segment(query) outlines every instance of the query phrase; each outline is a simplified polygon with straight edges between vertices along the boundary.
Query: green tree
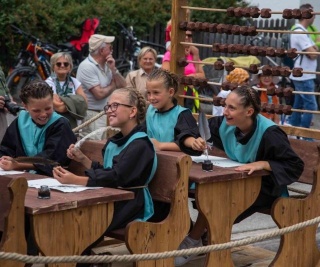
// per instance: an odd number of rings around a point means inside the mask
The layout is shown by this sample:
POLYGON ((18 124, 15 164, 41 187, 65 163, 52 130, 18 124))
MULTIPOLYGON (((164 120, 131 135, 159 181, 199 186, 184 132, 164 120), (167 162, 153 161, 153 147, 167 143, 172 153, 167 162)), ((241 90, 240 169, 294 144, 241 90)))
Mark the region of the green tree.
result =
MULTIPOLYGON (((53 1, 49 0, 0 0, 1 11, 0 18, 0 64, 6 72, 9 67, 13 65, 15 56, 27 40, 21 36, 19 36, 12 31, 10 24, 14 24, 23 30, 45 41, 51 42, 55 44, 66 42, 70 36, 80 35, 80 25, 87 17, 97 17, 101 20, 98 32, 104 34, 113 34, 119 37, 120 33, 119 27, 116 23, 117 20, 127 26, 133 25, 138 36, 148 33, 157 22, 165 25, 171 16, 171 0, 94 0, 57 0, 53 1)), ((246 2, 233 0, 218 1, 214 0, 191 0, 189 5, 219 8, 226 8, 230 6, 243 6, 246 2)), ((225 14, 217 12, 213 12, 192 12, 192 20, 206 21, 211 22, 213 21, 226 23, 225 14)), ((231 24, 234 18, 229 18, 231 24)))

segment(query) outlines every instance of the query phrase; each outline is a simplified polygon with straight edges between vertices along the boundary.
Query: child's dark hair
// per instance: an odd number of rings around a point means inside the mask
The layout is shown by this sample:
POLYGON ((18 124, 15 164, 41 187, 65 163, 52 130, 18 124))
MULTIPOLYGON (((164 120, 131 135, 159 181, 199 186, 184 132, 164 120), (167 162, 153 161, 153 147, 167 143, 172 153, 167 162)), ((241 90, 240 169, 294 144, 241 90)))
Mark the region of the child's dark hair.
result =
POLYGON ((47 96, 51 96, 52 99, 53 97, 53 91, 51 87, 44 81, 40 80, 34 80, 29 83, 22 88, 20 94, 20 99, 21 99, 23 103, 27 104, 29 99, 29 98, 40 99, 46 98, 47 96))
POLYGON ((260 113, 261 109, 261 101, 259 96, 258 91, 248 86, 239 86, 241 87, 237 87, 235 90, 231 91, 235 93, 240 97, 241 104, 245 107, 250 107, 251 105, 254 109, 254 112, 252 116, 252 119, 255 119, 258 114, 260 113))
POLYGON ((141 124, 145 119, 147 106, 145 98, 142 95, 137 89, 129 87, 125 88, 121 88, 117 89, 112 93, 123 93, 127 95, 128 99, 129 105, 136 106, 137 108, 137 114, 136 119, 138 124, 141 124))
POLYGON ((149 74, 147 81, 151 81, 158 80, 163 81, 165 88, 169 89, 170 88, 174 88, 174 90, 175 94, 178 90, 179 86, 179 79, 177 75, 169 71, 164 69, 159 68, 154 70, 149 74))

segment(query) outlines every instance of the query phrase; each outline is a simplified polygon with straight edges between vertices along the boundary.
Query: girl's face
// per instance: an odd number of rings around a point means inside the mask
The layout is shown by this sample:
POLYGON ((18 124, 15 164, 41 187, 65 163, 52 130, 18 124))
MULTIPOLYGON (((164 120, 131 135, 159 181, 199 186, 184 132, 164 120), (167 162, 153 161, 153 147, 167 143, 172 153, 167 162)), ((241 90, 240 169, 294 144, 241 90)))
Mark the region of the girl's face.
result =
POLYGON ((245 126, 247 125, 247 122, 249 118, 251 121, 251 117, 254 111, 253 107, 246 107, 246 108, 242 105, 240 101, 240 97, 235 93, 231 92, 227 97, 225 103, 224 111, 224 115, 226 120, 226 123, 229 125, 235 126, 241 129, 245 126))
POLYGON ((28 103, 24 104, 25 108, 29 113, 32 119, 36 124, 40 125, 44 125, 48 122, 51 117, 54 110, 53 109, 53 99, 51 95, 48 95, 47 97, 39 99, 31 98, 28 99, 28 103))
POLYGON ((139 66, 146 72, 148 73, 152 71, 155 65, 155 62, 156 60, 153 53, 151 52, 146 52, 141 58, 139 62, 139 66))
POLYGON ((260 78, 260 83, 265 86, 270 86, 271 84, 272 82, 273 84, 273 78, 272 76, 260 75, 259 80, 260 78))
POLYGON ((118 127, 122 130, 127 124, 130 120, 135 120, 135 117, 137 112, 137 108, 134 106, 130 105, 127 97, 126 94, 122 93, 113 93, 110 97, 106 107, 105 108, 106 114, 107 114, 110 126, 114 127, 118 127), (106 110, 107 106, 109 108, 106 110))
POLYGON ((54 71, 58 77, 66 77, 70 71, 71 70, 71 66, 70 64, 65 57, 61 57, 59 58, 58 58, 54 66, 54 71))
POLYGON ((152 80, 154 81, 147 81, 146 83, 147 95, 148 100, 152 106, 160 111, 165 111, 169 109, 173 106, 173 101, 172 101, 174 94, 174 88, 170 88, 168 89, 164 87, 164 83, 162 81, 158 81, 152 80))

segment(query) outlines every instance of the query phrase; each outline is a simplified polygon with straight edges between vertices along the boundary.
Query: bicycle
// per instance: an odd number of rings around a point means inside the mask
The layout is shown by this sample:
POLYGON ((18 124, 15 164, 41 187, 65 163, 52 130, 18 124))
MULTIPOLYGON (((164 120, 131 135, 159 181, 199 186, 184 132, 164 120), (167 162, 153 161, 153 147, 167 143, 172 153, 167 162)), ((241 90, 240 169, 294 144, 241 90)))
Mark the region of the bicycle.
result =
POLYGON ((49 60, 52 55, 60 49, 56 46, 42 41, 36 37, 23 31, 19 28, 11 24, 12 29, 17 33, 22 35, 26 37, 30 40, 28 43, 26 48, 20 51, 17 57, 16 64, 13 69, 9 74, 6 80, 6 83, 15 102, 21 103, 19 96, 20 91, 23 86, 32 80, 37 79, 41 79, 45 80, 51 74, 51 69, 49 60))
MULTIPOLYGON (((117 68, 121 74, 125 77, 127 73, 133 70, 139 69, 138 60, 138 55, 142 47, 146 46, 150 46, 154 48, 159 51, 166 51, 165 46, 158 44, 146 41, 140 40, 136 37, 132 25, 127 28, 119 22, 116 23, 121 26, 121 32, 124 36, 125 40, 125 47, 124 51, 120 57, 116 60, 116 64, 117 68)), ((157 57, 155 67, 157 68, 161 67, 162 59, 164 54, 158 54, 157 57)))

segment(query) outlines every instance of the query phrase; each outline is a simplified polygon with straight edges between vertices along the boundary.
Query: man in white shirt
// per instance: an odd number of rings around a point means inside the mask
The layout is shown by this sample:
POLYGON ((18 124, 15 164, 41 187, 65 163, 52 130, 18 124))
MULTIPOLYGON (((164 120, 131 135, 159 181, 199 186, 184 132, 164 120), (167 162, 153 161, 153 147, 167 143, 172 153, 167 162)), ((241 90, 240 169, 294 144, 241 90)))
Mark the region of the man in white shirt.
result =
MULTIPOLYGON (((317 52, 318 48, 317 47, 308 34, 291 34, 290 39, 290 46, 297 49, 298 51, 313 52, 317 52)), ((311 74, 303 73, 302 77, 293 77, 292 72, 290 76, 295 88, 295 91, 310 92, 314 92, 315 88, 315 82, 316 74, 311 74)), ((315 72, 317 67, 317 59, 318 55, 314 54, 301 54, 294 60, 294 68, 301 68, 305 71, 315 72)), ((317 110, 317 105, 315 95, 309 94, 295 94, 294 101, 293 109, 317 110)), ((313 117, 312 113, 293 112, 290 119, 290 124, 294 126, 310 128, 311 122, 313 117)), ((303 31, 307 32, 307 27, 312 24, 315 18, 315 15, 309 19, 300 19, 298 24, 294 26, 295 31, 303 31)), ((300 6, 301 11, 314 8, 309 4, 304 4, 300 6)))
MULTIPOLYGON (((93 34, 89 40, 89 56, 83 61, 80 64, 77 71, 77 78, 81 83, 88 100, 88 106, 87 115, 83 122, 87 121, 102 111, 107 102, 108 96, 117 88, 121 88, 126 86, 126 82, 123 76, 120 74, 115 65, 115 61, 112 55, 112 43, 116 37, 112 36, 106 36, 98 34, 93 34)), ((103 116, 91 123, 86 127, 82 129, 81 137, 85 136, 95 130, 106 126, 106 117, 103 116)), ((102 139, 104 135, 102 132, 91 137, 91 139, 102 139)))

